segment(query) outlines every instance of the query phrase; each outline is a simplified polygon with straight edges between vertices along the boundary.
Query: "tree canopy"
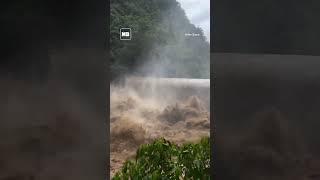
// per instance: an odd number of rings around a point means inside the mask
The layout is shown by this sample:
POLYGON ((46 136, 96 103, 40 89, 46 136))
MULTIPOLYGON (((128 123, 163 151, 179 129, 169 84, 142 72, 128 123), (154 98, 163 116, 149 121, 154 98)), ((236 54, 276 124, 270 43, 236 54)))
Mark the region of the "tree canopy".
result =
POLYGON ((176 0, 137 0, 133 1, 123 0, 111 0, 110 39, 111 50, 110 52, 111 58, 110 62, 111 74, 113 78, 128 74, 151 75, 166 77, 201 78, 209 78, 210 74, 210 46, 203 33, 202 29, 190 23, 184 11, 176 0), (131 27, 132 37, 131 41, 121 41, 119 37, 119 28, 131 27), (185 36, 185 33, 196 34, 200 36, 185 36))

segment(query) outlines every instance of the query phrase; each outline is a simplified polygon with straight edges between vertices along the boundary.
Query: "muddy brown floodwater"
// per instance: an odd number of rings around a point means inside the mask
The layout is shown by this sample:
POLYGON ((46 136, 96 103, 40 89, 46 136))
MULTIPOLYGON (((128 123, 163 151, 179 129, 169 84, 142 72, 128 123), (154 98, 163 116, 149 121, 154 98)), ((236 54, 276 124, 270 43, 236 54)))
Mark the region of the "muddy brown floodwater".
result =
MULTIPOLYGON (((125 87, 119 88, 111 86, 110 96, 110 123, 110 130, 111 134, 110 138, 111 142, 110 147, 111 154, 110 159, 110 173, 112 177, 116 171, 120 169, 125 160, 134 158, 137 148, 142 144, 152 142, 155 138, 163 137, 178 144, 181 144, 187 142, 194 142, 205 136, 209 136, 210 130, 210 114, 207 108, 197 96, 191 96, 181 99, 175 99, 169 103, 162 102, 157 98, 153 98, 143 97, 133 89, 125 87)), ((161 93, 156 96, 160 98, 161 93)))

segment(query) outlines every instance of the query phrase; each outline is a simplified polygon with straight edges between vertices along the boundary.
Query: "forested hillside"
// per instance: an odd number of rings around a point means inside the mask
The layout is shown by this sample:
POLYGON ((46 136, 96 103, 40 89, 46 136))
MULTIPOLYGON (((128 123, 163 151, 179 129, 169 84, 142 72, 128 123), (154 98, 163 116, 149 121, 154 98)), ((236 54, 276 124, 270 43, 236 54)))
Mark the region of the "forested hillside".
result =
POLYGON ((202 30, 190 23, 179 3, 175 0, 137 0, 133 1, 123 0, 111 0, 110 38, 111 52, 111 58, 110 65, 112 77, 115 78, 125 74, 152 75, 164 77, 204 78, 209 78, 210 71, 209 44, 204 35, 202 30), (119 36, 119 28, 130 27, 132 32, 132 41, 120 41, 119 36), (197 33, 201 36, 185 36, 185 33, 197 33))

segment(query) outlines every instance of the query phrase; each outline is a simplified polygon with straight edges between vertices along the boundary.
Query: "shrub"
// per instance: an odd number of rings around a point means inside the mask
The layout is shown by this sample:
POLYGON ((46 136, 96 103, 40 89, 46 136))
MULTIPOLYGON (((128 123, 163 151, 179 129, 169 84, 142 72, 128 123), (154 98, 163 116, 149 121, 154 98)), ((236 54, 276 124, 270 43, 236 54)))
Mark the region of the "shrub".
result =
POLYGON ((149 179, 153 180, 164 179, 201 179, 205 180, 210 179, 210 148, 209 139, 210 138, 206 137, 201 139, 199 143, 188 143, 178 146, 170 142, 163 138, 159 138, 150 144, 145 144, 141 145, 137 151, 136 158, 135 162, 127 160, 123 165, 122 169, 115 174, 112 179, 115 180, 123 180, 149 179))

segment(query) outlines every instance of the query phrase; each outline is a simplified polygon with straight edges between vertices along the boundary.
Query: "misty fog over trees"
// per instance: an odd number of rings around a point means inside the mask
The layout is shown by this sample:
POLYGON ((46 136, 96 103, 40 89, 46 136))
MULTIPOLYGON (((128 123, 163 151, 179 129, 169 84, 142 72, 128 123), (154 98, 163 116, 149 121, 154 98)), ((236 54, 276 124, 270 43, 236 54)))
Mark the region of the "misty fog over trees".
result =
POLYGON ((146 75, 151 75, 163 77, 194 78, 209 78, 210 74, 210 45, 203 34, 203 30, 190 23, 184 11, 176 0, 137 0, 133 1, 119 0, 111 0, 110 35, 110 58, 111 56, 110 65, 111 74, 113 79, 125 74, 146 75), (119 37, 119 28, 131 28, 132 36, 132 40, 128 41, 121 41, 119 37), (185 33, 191 33, 200 34, 200 36, 185 36, 185 33))

